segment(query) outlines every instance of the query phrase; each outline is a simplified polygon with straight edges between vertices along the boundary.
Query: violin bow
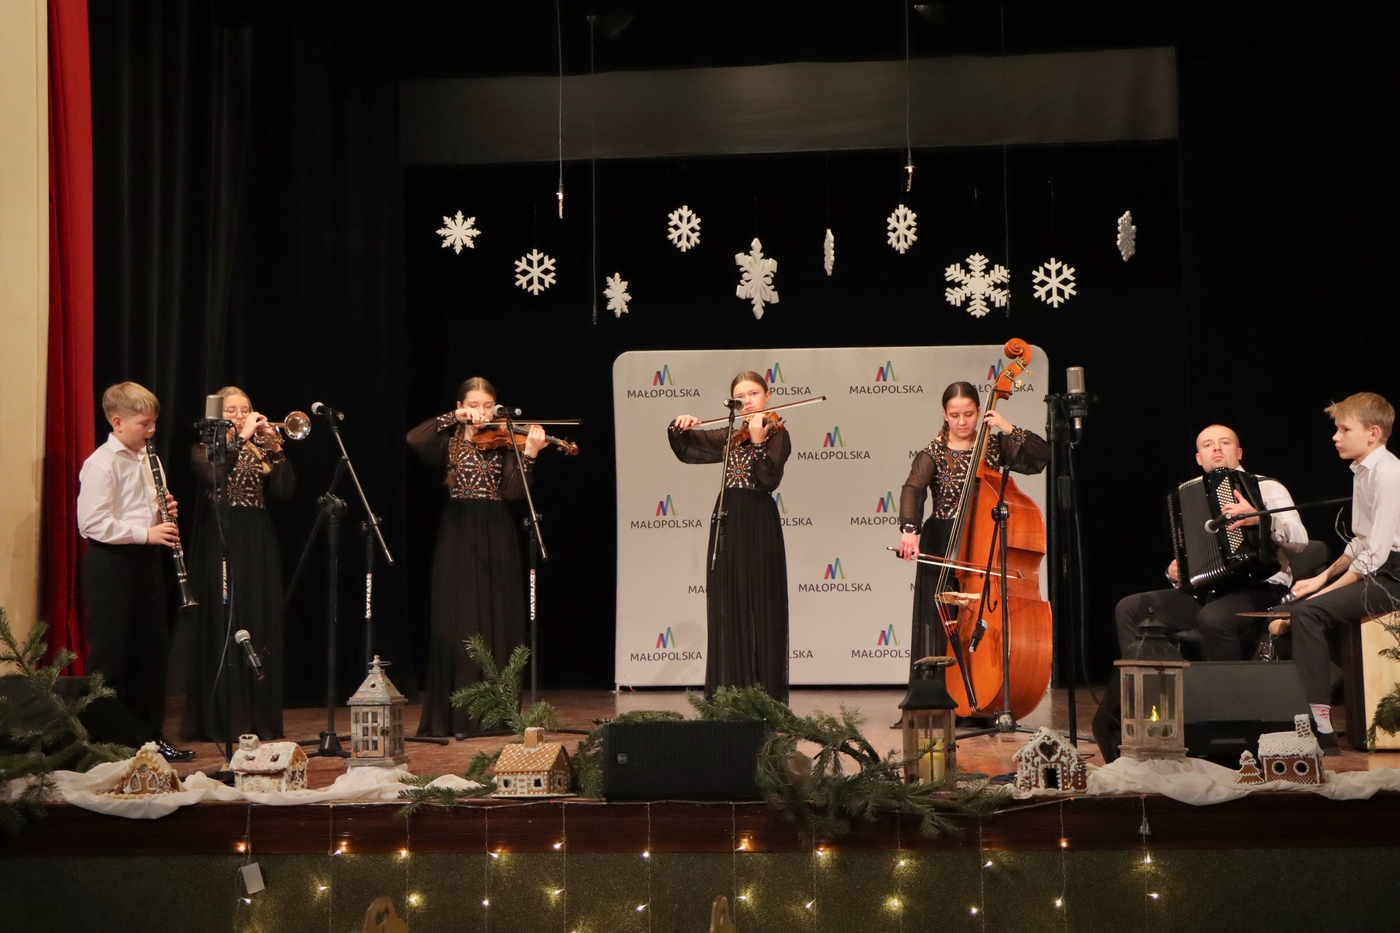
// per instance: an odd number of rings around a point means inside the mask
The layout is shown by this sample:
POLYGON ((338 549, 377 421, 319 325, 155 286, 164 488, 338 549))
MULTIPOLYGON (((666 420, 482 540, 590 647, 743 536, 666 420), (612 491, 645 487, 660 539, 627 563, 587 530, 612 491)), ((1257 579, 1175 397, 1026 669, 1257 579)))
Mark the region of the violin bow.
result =
MULTIPOLYGON (((743 420, 753 415, 779 411, 826 401, 827 397, 823 395, 773 406, 752 412, 743 412, 736 414, 736 420, 743 420)), ((729 416, 707 420, 696 423, 692 428, 726 425, 729 421, 729 416)))

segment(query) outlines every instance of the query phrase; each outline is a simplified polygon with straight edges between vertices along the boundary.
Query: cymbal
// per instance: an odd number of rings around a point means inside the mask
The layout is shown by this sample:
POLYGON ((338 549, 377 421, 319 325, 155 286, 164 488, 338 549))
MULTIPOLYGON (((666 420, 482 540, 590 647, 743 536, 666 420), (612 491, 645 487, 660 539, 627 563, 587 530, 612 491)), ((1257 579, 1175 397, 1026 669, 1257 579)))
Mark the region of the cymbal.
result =
POLYGON ((1291 610, 1275 610, 1255 611, 1241 612, 1237 613, 1238 617, 1276 619, 1291 619, 1291 610))

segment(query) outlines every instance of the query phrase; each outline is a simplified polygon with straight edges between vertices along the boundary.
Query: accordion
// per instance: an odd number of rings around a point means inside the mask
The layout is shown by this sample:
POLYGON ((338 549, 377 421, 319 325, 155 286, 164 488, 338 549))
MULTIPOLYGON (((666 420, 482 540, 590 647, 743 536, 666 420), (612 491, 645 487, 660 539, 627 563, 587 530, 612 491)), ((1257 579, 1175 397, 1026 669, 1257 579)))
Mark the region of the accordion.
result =
POLYGON ((1223 514, 1222 505, 1234 503, 1236 490, 1257 509, 1263 501, 1257 475, 1221 468, 1182 484, 1167 497, 1174 555, 1178 568, 1178 587, 1189 594, 1223 593, 1265 580, 1279 571, 1280 567, 1267 520, 1262 518, 1259 525, 1228 531, 1224 525, 1214 531, 1208 529, 1207 523, 1223 514))

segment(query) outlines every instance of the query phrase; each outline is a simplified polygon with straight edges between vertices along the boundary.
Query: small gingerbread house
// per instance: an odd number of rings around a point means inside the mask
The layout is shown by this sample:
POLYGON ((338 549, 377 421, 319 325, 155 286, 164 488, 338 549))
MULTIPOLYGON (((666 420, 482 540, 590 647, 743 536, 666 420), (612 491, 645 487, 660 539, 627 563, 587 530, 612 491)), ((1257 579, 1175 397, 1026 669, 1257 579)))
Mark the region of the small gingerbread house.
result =
POLYGON ((1261 735, 1259 741, 1259 759, 1265 782, 1280 780, 1309 785, 1319 785, 1324 783, 1323 756, 1319 743, 1312 732, 1308 714, 1299 714, 1294 717, 1295 727, 1294 732, 1278 732, 1261 735))
POLYGON ((143 745, 134 757, 127 762, 117 783, 102 795, 116 798, 182 792, 184 789, 175 771, 160 753, 157 744, 150 742, 143 745))
POLYGON ((234 753, 231 764, 235 777, 235 788, 241 792, 252 793, 271 793, 307 789, 308 759, 298 743, 291 742, 261 743, 257 735, 241 735, 238 750, 234 753))
POLYGON ((562 744, 542 741, 545 730, 536 727, 526 728, 523 743, 508 744, 503 748, 494 768, 497 789, 494 796, 551 796, 569 794, 571 773, 567 754, 562 744))
POLYGON ((1013 755, 1016 766, 1015 788, 1024 791, 1036 790, 1085 791, 1087 783, 1087 767, 1072 744, 1063 735, 1043 726, 1013 755))

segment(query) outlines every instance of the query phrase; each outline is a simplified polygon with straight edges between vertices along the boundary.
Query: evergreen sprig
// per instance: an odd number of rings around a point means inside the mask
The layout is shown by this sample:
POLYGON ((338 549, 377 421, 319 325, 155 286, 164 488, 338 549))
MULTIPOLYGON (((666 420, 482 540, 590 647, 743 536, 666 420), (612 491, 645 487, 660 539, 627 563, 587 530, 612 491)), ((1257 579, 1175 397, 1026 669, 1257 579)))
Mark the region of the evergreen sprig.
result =
POLYGON ((492 652, 482 636, 478 634, 466 640, 468 654, 478 665, 482 676, 478 682, 453 693, 450 700, 452 706, 465 709, 487 729, 505 725, 522 737, 527 727, 541 727, 548 730, 560 728, 560 721, 556 707, 541 700, 522 711, 519 698, 521 674, 530 657, 530 650, 521 644, 512 651, 505 668, 499 668, 492 652))
POLYGON ((7 750, 0 753, 0 787, 11 781, 25 780, 23 787, 12 799, 0 794, 0 829, 13 835, 30 819, 43 816, 45 798, 54 785, 48 775, 57 770, 87 771, 99 763, 122 760, 135 754, 131 749, 115 744, 92 742, 79 716, 95 700, 115 694, 103 684, 100 674, 89 675, 86 695, 69 701, 53 691, 60 674, 77 656, 67 648, 57 652, 52 665, 44 665, 46 625, 38 621, 22 642, 14 633, 4 609, 0 606, 0 665, 13 665, 14 671, 0 677, 6 688, 0 695, 0 738, 7 750))

